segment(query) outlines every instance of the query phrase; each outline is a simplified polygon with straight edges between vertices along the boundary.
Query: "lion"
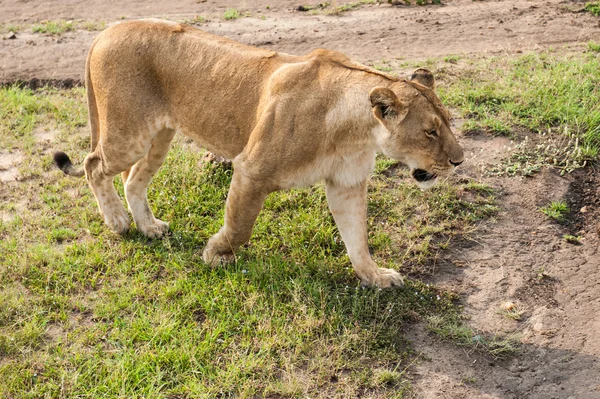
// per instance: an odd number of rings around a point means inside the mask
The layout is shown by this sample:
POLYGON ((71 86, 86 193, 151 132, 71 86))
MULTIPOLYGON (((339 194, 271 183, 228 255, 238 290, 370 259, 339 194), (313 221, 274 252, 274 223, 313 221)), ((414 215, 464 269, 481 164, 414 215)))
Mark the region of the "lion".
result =
POLYGON ((254 224, 267 196, 274 191, 309 186, 324 180, 327 200, 356 274, 363 284, 381 287, 403 286, 403 278, 396 270, 378 267, 369 254, 367 239, 367 182, 375 164, 376 153, 380 152, 408 166, 415 181, 423 188, 431 187, 437 180, 447 177, 465 158, 450 127, 449 114, 434 92, 434 78, 430 71, 420 68, 406 81, 354 62, 338 52, 319 49, 301 57, 245 45, 183 24, 152 19, 120 23, 105 30, 94 40, 86 60, 85 77, 91 134, 91 153, 86 156, 82 167, 76 168, 64 152, 54 154, 56 165, 67 175, 86 177, 105 222, 112 231, 122 234, 128 231, 131 221, 113 185, 114 176, 121 173, 127 203, 138 230, 148 237, 159 237, 168 232, 169 224, 154 217, 147 198, 147 185, 163 163, 175 133, 180 132, 193 139, 210 152, 233 160, 234 171, 228 193, 223 227, 208 241, 203 252, 203 260, 210 265, 231 261, 235 250, 250 239, 254 224))

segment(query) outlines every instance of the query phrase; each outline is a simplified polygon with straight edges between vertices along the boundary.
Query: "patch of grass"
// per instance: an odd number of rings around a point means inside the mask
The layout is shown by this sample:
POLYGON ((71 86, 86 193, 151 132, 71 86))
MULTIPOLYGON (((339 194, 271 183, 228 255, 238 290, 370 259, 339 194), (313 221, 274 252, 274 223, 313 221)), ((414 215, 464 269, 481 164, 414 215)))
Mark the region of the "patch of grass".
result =
POLYGON ((313 5, 299 5, 296 10, 305 12, 308 11, 310 15, 315 15, 320 14, 322 10, 326 15, 340 15, 346 12, 357 9, 361 7, 367 5, 376 4, 379 2, 376 0, 358 0, 358 1, 341 4, 339 5, 335 2, 324 2, 313 5))
POLYGON ((588 42, 588 50, 594 52, 600 52, 600 43, 597 43, 593 41, 589 41, 591 42, 588 42))
POLYGON ((391 72, 395 69, 392 66, 385 62, 380 63, 382 64, 377 64, 373 65, 373 68, 380 71, 385 72, 391 72))
POLYGON ((64 33, 77 30, 100 31, 106 28, 106 22, 102 21, 73 21, 57 20, 55 21, 42 21, 41 23, 20 27, 23 29, 27 28, 31 29, 32 33, 55 35, 59 36, 64 33))
POLYGON ((44 21, 39 24, 32 25, 31 29, 33 33, 48 34, 55 35, 59 35, 66 32, 74 31, 76 28, 75 24, 71 21, 58 20, 56 21, 44 21))
POLYGON ((540 211, 550 218, 560 222, 564 221, 570 210, 568 206, 565 201, 553 201, 548 205, 544 207, 540 208, 540 211))
MULTIPOLYGON (((378 396, 401 397, 410 387, 402 371, 414 356, 401 331, 405 321, 457 312, 452 294, 412 279, 403 290, 382 290, 360 287, 325 201, 323 186, 270 194, 249 244, 238 251, 236 264, 212 270, 201 261, 201 249, 222 224, 225 200, 232 171, 217 164, 198 169, 203 153, 191 150, 184 140, 178 138, 149 189, 149 198, 158 218, 170 221, 172 234, 161 240, 148 240, 134 229, 123 237, 112 234, 104 225, 85 179, 68 178, 53 167, 49 151, 63 149, 79 164, 89 150, 84 90, 31 90, 7 87, 0 89, 0 145, 23 153, 20 182, 12 184, 0 203, 0 210, 14 212, 24 200, 27 208, 11 221, 0 221, 0 355, 0 397, 114 396, 131 397, 249 397, 280 396, 327 398, 336 396, 340 386, 346 396, 359 396, 367 390, 378 396), (35 140, 36 131, 57 130, 52 148, 35 140)), ((480 220, 496 212, 492 190, 479 183, 448 183, 428 192, 421 192, 393 162, 381 158, 369 188, 369 242, 375 259, 382 267, 392 267, 416 276, 427 271, 454 236, 468 234, 480 220)), ((123 191, 120 179, 116 179, 118 192, 123 191)))
MULTIPOLYGON (((414 3, 417 5, 423 5, 432 4, 437 5, 442 4, 441 0, 415 0, 414 3)), ((388 4, 389 3, 393 5, 398 5, 402 4, 407 5, 411 5, 413 2, 412 0, 388 0, 388 4)))
POLYGON ((600 2, 596 1, 596 2, 587 2, 584 8, 587 11, 596 16, 600 16, 600 2))
POLYGON ((232 20, 240 18, 242 15, 239 10, 238 10, 235 8, 231 8, 229 9, 228 9, 224 12, 223 19, 228 20, 232 20))
POLYGON ((18 33, 21 29, 21 25, 9 24, 0 24, 0 33, 4 34, 5 33, 11 32, 18 33))
POLYGON ((460 56, 456 55, 452 55, 444 57, 444 61, 450 63, 455 64, 460 60, 460 56))
POLYGON ((596 149, 588 146, 582 147, 579 140, 575 135, 566 133, 562 135, 552 134, 552 132, 541 134, 539 144, 531 146, 528 135, 521 143, 515 145, 508 157, 504 159, 502 163, 492 168, 489 172, 496 175, 505 175, 512 176, 516 175, 527 176, 533 175, 546 166, 550 166, 560 171, 561 175, 586 166, 595 160, 597 155, 596 149))
POLYGON ((202 15, 195 15, 192 19, 188 19, 182 20, 180 22, 185 24, 192 25, 196 25, 203 24, 209 21, 209 18, 202 15))
POLYGON ((513 336, 501 337, 477 332, 470 327, 464 324, 456 314, 446 314, 442 315, 435 315, 428 317, 428 329, 437 336, 450 341, 457 345, 469 348, 491 356, 495 358, 504 358, 518 353, 520 349, 520 342, 513 336))
POLYGON ((366 5, 377 4, 376 0, 360 0, 354 2, 346 3, 338 6, 334 6, 334 7, 326 11, 326 15, 339 15, 346 12, 359 8, 366 5))
POLYGON ((106 22, 102 21, 82 21, 84 22, 77 23, 77 28, 89 31, 100 31, 105 29, 106 27, 106 22))
MULTIPOLYGON (((600 59, 592 54, 561 55, 549 53, 542 53, 502 59, 498 58, 481 60, 475 63, 456 78, 451 77, 445 86, 440 87, 440 94, 444 102, 459 109, 464 116, 475 121, 475 127, 505 135, 515 126, 545 135, 539 145, 549 148, 536 148, 533 154, 525 155, 540 167, 548 165, 568 171, 581 167, 598 157, 600 146, 600 59)), ((517 157, 521 157, 530 150, 524 149, 517 157)))

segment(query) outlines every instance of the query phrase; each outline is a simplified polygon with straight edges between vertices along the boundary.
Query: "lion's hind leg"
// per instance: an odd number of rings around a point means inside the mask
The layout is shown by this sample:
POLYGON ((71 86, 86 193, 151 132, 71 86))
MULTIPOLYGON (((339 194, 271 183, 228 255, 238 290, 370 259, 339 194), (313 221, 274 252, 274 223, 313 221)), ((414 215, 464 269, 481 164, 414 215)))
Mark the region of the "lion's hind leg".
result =
POLYGON ((129 216, 122 203, 118 195, 113 182, 114 177, 118 172, 111 173, 99 151, 94 151, 85 158, 84 165, 87 180, 96 198, 99 209, 107 226, 113 231, 119 234, 123 234, 128 231, 130 224, 129 216))
POLYGON ((150 181, 164 161, 176 130, 164 128, 154 138, 150 148, 146 154, 128 171, 124 172, 123 176, 125 181, 125 193, 129 208, 139 231, 149 238, 153 238, 162 236, 167 232, 169 227, 168 223, 162 221, 154 217, 149 205, 147 197, 147 188, 150 181))

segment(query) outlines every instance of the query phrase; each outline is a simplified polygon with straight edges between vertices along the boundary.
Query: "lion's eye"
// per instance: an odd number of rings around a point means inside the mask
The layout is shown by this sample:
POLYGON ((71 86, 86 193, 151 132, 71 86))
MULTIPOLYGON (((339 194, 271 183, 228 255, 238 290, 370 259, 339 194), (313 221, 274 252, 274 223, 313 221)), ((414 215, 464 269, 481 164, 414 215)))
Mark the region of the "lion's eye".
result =
POLYGON ((438 134, 436 130, 431 130, 433 131, 426 132, 427 135, 431 137, 438 137, 438 134))

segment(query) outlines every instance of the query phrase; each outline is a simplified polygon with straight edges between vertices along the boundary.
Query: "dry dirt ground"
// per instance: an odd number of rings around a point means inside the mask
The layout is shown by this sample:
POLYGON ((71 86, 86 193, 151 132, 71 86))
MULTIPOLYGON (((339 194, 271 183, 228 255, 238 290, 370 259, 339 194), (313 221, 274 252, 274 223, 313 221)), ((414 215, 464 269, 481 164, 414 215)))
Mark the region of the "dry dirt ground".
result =
MULTIPOLYGON (((497 190, 500 212, 495 220, 484 223, 474 235, 473 241, 454 244, 436 268, 431 281, 460 294, 472 326, 486 332, 517 333, 523 343, 522 353, 503 361, 496 361, 429 336, 421 324, 409 325, 406 332, 423 355, 408 369, 417 398, 600 398, 600 274, 598 270, 600 263, 600 176, 589 170, 562 177, 552 171, 546 171, 532 179, 481 177, 481 165, 499 162, 505 147, 505 139, 480 136, 459 138, 467 153, 467 161, 459 173, 484 180, 497 190), (549 221, 537 208, 552 201, 566 198, 574 212, 574 220, 565 226, 549 221), (518 323, 497 313, 504 301, 512 301, 524 309, 524 319, 518 323), (571 245, 561 237, 566 233, 582 235, 582 245, 571 245), (585 205, 587 212, 579 212, 585 205)), ((362 62, 390 59, 419 60, 453 54, 511 54, 562 46, 575 46, 600 37, 600 20, 580 11, 584 3, 579 1, 504 0, 496 1, 448 0, 441 6, 409 7, 384 4, 365 6, 339 16, 314 15, 296 10, 299 5, 318 4, 316 0, 188 0, 176 1, 58 0, 52 1, 0 0, 0 22, 25 25, 45 20, 103 21, 110 25, 120 20, 152 16, 184 21, 201 15, 209 19, 201 26, 205 30, 258 46, 298 54, 322 47, 339 50, 362 62), (251 16, 231 21, 222 20, 223 11, 234 6, 251 16)), ((34 35, 22 29, 13 39, 0 40, 0 81, 42 79, 81 80, 86 51, 96 33, 80 30, 57 36, 34 35)))

